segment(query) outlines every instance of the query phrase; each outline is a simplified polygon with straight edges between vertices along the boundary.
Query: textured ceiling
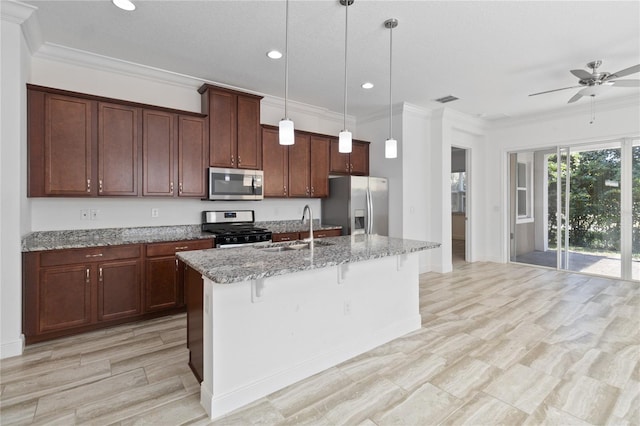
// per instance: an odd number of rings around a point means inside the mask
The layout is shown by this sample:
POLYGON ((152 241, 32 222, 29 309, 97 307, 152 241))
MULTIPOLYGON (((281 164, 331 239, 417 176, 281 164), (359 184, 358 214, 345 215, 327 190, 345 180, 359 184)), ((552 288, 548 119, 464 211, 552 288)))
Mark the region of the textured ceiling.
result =
MULTIPOLYGON (((385 1, 357 0, 349 9, 348 87, 350 115, 362 116, 383 110, 389 101, 389 32, 382 24, 388 18, 397 18, 400 24, 394 31, 394 102, 404 101, 428 108, 436 107, 434 99, 451 94, 461 99, 447 105, 462 112, 491 119, 505 116, 518 116, 562 108, 571 108, 589 101, 585 98, 570 106, 565 103, 578 90, 569 90, 533 97, 527 94, 578 84, 568 69, 584 68, 588 61, 603 59, 602 71, 614 72, 640 63, 640 1, 385 1), (372 81, 376 86, 367 92, 359 86, 365 81, 372 81)), ((125 12, 113 6, 109 0, 86 1, 24 1, 38 8, 36 14, 44 41, 205 79, 279 97, 284 96, 284 60, 270 60, 264 54, 273 47, 284 51, 285 1, 135 1, 137 8, 134 12, 125 12)), ((289 99, 343 112, 345 8, 336 1, 290 0, 290 68, 289 99)), ((602 98, 640 96, 639 88, 611 88, 602 98)))

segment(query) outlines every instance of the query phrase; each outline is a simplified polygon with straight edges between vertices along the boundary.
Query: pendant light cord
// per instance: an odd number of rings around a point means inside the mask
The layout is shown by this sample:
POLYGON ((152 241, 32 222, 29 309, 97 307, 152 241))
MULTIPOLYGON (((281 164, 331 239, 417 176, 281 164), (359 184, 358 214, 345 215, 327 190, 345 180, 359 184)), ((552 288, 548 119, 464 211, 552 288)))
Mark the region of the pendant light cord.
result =
POLYGON ((390 28, 390 48, 389 71, 389 77, 390 75, 389 82, 390 80, 389 87, 389 139, 392 139, 392 67, 393 37, 393 25, 390 28))
POLYGON ((288 49, 289 45, 288 40, 289 18, 288 19, 289 13, 289 0, 286 0, 285 26, 285 119, 289 120, 288 115, 288 70, 289 66, 288 53, 288 49))
POLYGON ((347 57, 348 23, 348 14, 349 0, 346 0, 345 5, 345 61, 344 84, 344 121, 343 125, 344 130, 348 129, 347 128, 346 124, 347 108, 347 57))

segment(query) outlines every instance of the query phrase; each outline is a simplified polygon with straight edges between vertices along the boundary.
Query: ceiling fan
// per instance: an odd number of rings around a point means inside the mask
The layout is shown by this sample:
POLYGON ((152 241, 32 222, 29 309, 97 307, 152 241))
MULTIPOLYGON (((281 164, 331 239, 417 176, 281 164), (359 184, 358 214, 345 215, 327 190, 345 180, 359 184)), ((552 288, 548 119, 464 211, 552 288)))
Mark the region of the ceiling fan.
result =
POLYGON ((611 87, 640 87, 640 79, 618 80, 616 79, 635 73, 640 72, 640 64, 621 70, 615 73, 599 72, 598 67, 602 64, 602 60, 595 60, 585 65, 593 71, 590 73, 582 69, 569 70, 571 73, 579 79, 578 85, 531 94, 528 96, 534 96, 564 90, 583 87, 582 89, 569 99, 568 103, 575 102, 584 96, 590 96, 594 97, 611 87))

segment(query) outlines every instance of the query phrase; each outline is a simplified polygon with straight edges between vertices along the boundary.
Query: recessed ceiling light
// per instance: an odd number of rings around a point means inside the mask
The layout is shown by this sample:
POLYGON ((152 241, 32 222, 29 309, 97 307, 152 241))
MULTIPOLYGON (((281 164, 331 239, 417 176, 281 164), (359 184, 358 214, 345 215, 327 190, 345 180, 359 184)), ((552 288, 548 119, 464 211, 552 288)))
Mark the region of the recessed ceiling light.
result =
POLYGON ((370 82, 366 82, 361 85, 361 87, 364 89, 370 89, 374 87, 374 84, 370 82))
POLYGON ((282 58, 283 54, 280 51, 276 50, 272 50, 268 52, 267 51, 267 56, 272 59, 278 59, 282 58))
POLYGON ((136 6, 129 0, 112 0, 113 4, 122 9, 127 11, 131 11, 135 10, 136 6))

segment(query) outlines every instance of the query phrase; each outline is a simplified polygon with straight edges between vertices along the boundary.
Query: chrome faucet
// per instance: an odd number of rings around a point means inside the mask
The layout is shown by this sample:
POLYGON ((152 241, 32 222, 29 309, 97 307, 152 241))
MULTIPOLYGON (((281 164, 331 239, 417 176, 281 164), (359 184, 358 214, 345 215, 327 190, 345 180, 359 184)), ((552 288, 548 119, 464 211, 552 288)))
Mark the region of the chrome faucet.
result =
POLYGON ((309 205, 305 205, 304 209, 303 210, 303 215, 301 221, 303 223, 304 223, 306 210, 307 211, 308 209, 309 215, 309 237, 304 241, 310 241, 308 242, 313 243, 313 216, 312 211, 309 205))

